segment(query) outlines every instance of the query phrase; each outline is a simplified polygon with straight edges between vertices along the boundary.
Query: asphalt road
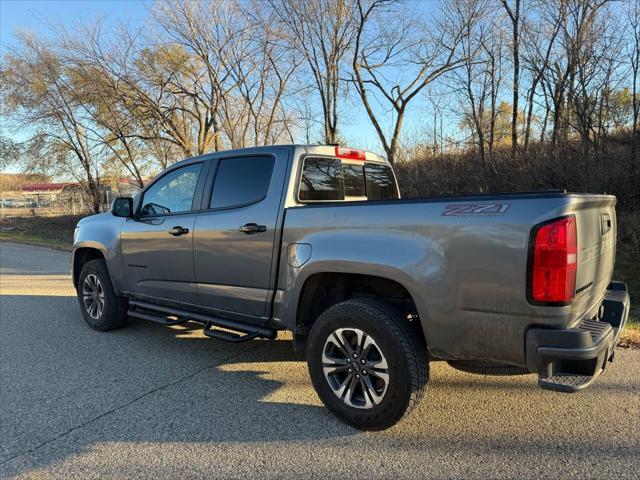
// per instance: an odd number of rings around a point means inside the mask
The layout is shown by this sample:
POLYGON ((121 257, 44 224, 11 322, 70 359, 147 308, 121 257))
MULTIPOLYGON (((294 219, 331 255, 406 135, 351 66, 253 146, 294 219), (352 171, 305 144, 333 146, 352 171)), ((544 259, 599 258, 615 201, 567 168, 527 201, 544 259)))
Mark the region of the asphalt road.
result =
POLYGON ((48 249, 0 243, 1 282, 0 287, 0 478, 245 478, 304 477, 349 478, 404 477, 637 478, 640 464, 640 351, 618 350, 617 359, 590 390, 571 395, 539 390, 534 376, 487 377, 461 373, 442 363, 433 364, 427 398, 408 420, 385 432, 363 433, 340 423, 321 405, 309 381, 302 355, 293 353, 290 337, 233 345, 204 337, 197 328, 169 328, 137 321, 122 330, 105 334, 90 330, 81 318, 69 277, 69 254, 48 249))

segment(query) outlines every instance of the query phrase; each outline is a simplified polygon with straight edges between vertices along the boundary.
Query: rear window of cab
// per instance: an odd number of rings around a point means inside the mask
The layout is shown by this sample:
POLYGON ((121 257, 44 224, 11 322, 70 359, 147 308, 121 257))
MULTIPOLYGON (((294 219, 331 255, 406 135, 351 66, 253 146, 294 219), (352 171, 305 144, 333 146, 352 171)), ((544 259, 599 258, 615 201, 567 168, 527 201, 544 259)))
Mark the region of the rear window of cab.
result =
POLYGON ((368 162, 349 163, 336 158, 316 157, 308 157, 304 159, 299 190, 299 200, 303 202, 313 202, 351 200, 375 200, 398 199, 398 193, 394 175, 392 170, 388 165, 368 162))

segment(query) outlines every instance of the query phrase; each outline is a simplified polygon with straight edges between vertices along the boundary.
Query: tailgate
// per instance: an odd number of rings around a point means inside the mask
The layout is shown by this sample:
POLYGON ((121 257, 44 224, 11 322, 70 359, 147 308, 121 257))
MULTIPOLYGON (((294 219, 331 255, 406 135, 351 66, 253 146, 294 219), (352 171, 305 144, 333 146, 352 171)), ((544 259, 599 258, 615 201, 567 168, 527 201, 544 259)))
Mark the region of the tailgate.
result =
POLYGON ((576 219, 578 258, 576 285, 575 307, 581 310, 578 314, 584 313, 596 303, 601 300, 611 280, 615 259, 616 235, 616 215, 615 211, 616 197, 607 195, 587 196, 576 195, 572 202, 571 206, 576 219))

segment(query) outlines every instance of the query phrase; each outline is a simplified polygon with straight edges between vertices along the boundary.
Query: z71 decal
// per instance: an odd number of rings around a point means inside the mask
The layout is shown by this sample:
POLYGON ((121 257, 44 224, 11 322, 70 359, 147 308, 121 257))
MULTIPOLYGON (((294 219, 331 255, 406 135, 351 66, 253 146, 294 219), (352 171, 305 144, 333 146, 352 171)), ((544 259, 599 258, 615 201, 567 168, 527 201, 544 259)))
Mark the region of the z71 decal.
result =
POLYGON ((499 216, 505 213, 510 208, 511 204, 507 203, 502 203, 498 204, 461 204, 447 205, 441 216, 499 216))

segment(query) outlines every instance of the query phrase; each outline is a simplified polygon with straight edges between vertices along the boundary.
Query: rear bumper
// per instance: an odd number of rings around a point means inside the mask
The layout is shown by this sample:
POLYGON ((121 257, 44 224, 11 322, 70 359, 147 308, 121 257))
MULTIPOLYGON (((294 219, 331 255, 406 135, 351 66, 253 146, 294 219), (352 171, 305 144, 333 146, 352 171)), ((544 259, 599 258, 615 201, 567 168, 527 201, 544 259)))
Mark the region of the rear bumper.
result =
POLYGON ((588 386, 602 373, 608 361, 613 361, 615 348, 628 317, 630 301, 626 285, 622 282, 611 282, 608 288, 598 315, 594 318, 584 320, 576 327, 562 330, 540 329, 532 329, 527 332, 526 341, 527 367, 530 371, 539 375, 539 384, 542 388, 565 392, 575 392, 588 386))

